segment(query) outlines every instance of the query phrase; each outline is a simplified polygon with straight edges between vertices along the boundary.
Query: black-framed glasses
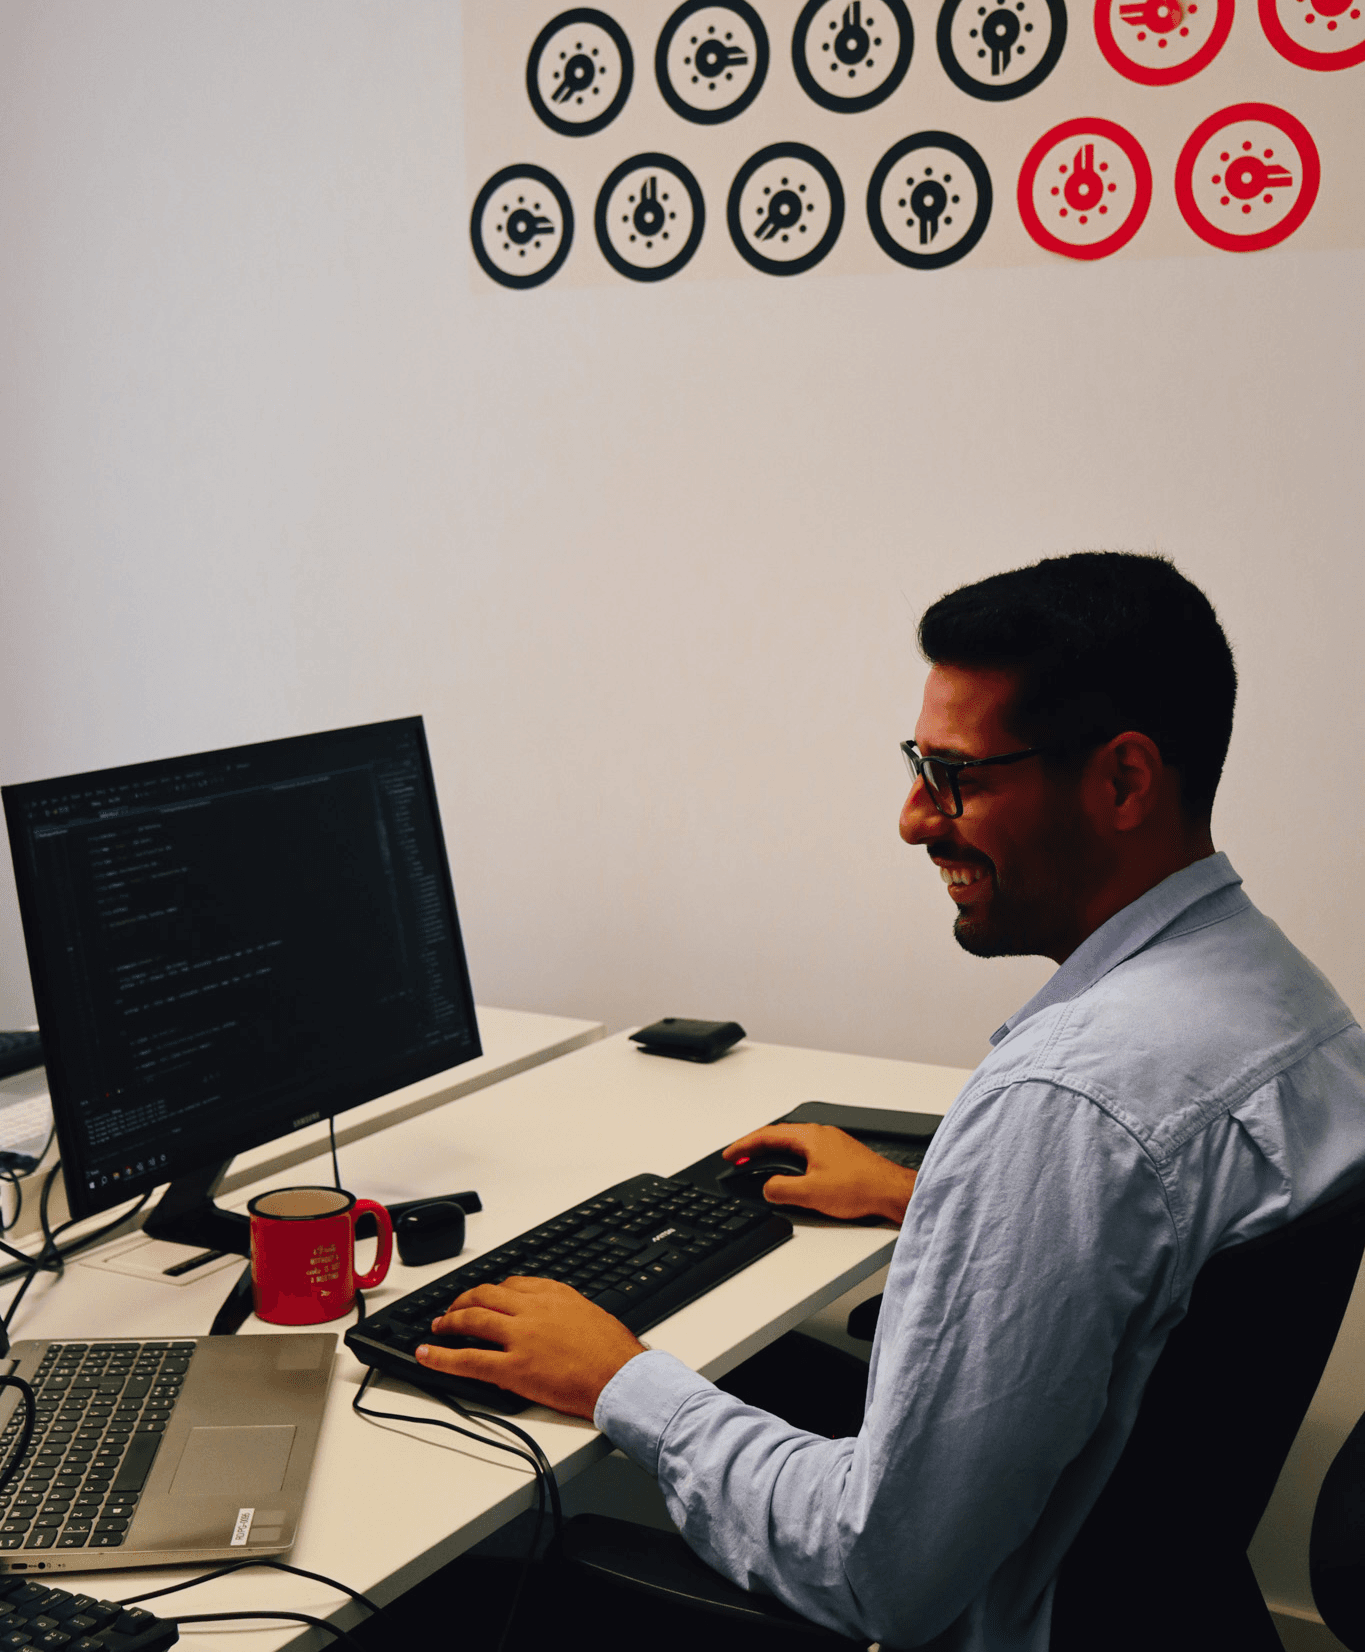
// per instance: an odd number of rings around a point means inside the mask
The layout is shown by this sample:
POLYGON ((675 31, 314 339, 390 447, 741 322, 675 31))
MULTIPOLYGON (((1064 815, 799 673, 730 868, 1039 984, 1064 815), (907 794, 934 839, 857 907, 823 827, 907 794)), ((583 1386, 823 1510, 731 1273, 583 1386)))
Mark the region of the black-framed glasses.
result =
POLYGON ((931 799, 940 813, 951 818, 959 818, 964 811, 957 777, 964 770, 990 765, 1005 765, 1048 753, 1052 748, 1030 748, 996 756, 962 760, 947 760, 921 754, 914 739, 902 741, 900 747, 912 780, 921 779, 931 799))

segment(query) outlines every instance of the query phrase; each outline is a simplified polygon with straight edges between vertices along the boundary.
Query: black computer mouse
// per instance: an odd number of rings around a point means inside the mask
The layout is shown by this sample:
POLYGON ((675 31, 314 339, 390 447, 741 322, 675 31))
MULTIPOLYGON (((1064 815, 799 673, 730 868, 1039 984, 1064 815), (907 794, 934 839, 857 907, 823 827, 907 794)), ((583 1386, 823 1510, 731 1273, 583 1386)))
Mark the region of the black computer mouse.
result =
POLYGON ((800 1176, 805 1174, 807 1167, 806 1160, 794 1151, 783 1149, 757 1150, 737 1160, 717 1176, 717 1182, 724 1192, 762 1200, 762 1190, 768 1178, 779 1175, 800 1176))

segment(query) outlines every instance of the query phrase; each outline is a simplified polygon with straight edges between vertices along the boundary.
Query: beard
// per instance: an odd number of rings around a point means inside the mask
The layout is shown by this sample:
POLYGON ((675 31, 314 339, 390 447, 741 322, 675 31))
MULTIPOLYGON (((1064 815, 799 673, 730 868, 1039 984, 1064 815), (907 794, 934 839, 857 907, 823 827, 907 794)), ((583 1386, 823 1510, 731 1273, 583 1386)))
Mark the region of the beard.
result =
POLYGON ((1003 900, 997 885, 986 912, 959 911, 954 923, 953 935, 959 946, 970 955, 980 958, 1035 955, 1046 952, 1047 938, 1030 903, 1003 900))
POLYGON ((1093 869, 1093 847, 1071 821, 1059 825, 1047 854, 1032 861, 1026 871, 1008 867, 1003 874, 997 864, 983 856, 976 862, 987 870, 990 892, 986 899, 958 909, 952 933, 959 946, 972 956, 983 958, 1026 956, 1066 957, 1078 942, 1076 900, 1078 891, 1088 886, 1093 869))

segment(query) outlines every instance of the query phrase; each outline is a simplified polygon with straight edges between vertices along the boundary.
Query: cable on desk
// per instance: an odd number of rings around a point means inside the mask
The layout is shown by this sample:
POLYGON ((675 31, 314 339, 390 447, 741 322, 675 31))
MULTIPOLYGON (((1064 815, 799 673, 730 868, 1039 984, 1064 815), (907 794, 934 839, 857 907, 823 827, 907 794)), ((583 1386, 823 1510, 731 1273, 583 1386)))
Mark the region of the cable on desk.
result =
POLYGON ((15 1207, 13 1215, 7 1222, 4 1218, 0 1210, 0 1233, 7 1232, 17 1224, 22 1210, 23 1192, 18 1172, 11 1168, 0 1170, 0 1178, 8 1182, 15 1194, 15 1207))
POLYGON ((377 1614, 381 1609, 364 1594, 330 1577, 270 1557, 248 1558, 227 1563, 191 1579, 123 1599, 115 1603, 121 1606, 130 1606, 178 1592, 220 1578, 249 1567, 266 1567, 319 1582, 348 1596, 372 1614, 377 1614))
POLYGON ((23 1463, 31 1442, 36 1424, 36 1400, 31 1385, 23 1379, 9 1374, 2 1374, 0 1378, 0 1387, 14 1387, 20 1391, 25 1413, 25 1418, 17 1446, 0 1475, 0 1493, 4 1490, 15 1476, 23 1463))
POLYGON ((443 1427, 481 1444, 494 1446, 527 1462, 535 1475, 537 1508, 531 1539, 521 1566, 496 1651, 502 1652, 508 1641, 539 1546, 548 1492, 552 1518, 554 1547, 558 1551, 562 1538, 562 1505, 556 1475, 543 1450, 530 1434, 503 1417, 467 1409, 448 1396, 442 1396, 443 1402, 466 1421, 476 1421, 507 1430, 525 1443, 526 1449, 437 1418, 382 1412, 363 1407, 360 1402, 376 1372, 372 1366, 367 1371, 352 1403, 352 1409, 361 1416, 443 1427))
POLYGON ((0 1154, 0 1159, 22 1160, 21 1164, 10 1162, 0 1169, 0 1177, 9 1183, 15 1194, 15 1208, 13 1216, 6 1222, 0 1214, 0 1234, 9 1231, 18 1223, 23 1207, 23 1182, 34 1174, 52 1146, 56 1133, 55 1120, 38 1155, 34 1159, 24 1155, 0 1154))
POLYGON ((221 1612, 185 1615, 165 1620, 179 1625, 201 1623, 270 1619, 296 1622, 327 1631, 338 1643, 352 1648, 354 1652, 364 1652, 359 1643, 346 1631, 326 1621, 303 1613, 281 1610, 263 1611, 221 1612))
POLYGON ((332 1115, 328 1120, 329 1136, 331 1155, 334 1174, 334 1185, 337 1191, 344 1191, 340 1174, 335 1127, 335 1119, 332 1115))
POLYGON ((62 1272, 67 1258, 107 1237, 138 1214, 148 1202, 154 1190, 150 1189, 129 1208, 112 1221, 91 1233, 80 1236, 65 1247, 57 1245, 57 1238, 85 1218, 71 1217, 55 1228, 51 1228, 48 1210, 52 1187, 61 1168, 61 1160, 56 1160, 46 1175, 40 1197, 39 1212, 43 1243, 39 1251, 31 1256, 0 1241, 0 1250, 19 1259, 0 1270, 0 1284, 22 1276, 23 1282, 0 1323, 7 1334, 25 1293, 39 1272, 62 1272))

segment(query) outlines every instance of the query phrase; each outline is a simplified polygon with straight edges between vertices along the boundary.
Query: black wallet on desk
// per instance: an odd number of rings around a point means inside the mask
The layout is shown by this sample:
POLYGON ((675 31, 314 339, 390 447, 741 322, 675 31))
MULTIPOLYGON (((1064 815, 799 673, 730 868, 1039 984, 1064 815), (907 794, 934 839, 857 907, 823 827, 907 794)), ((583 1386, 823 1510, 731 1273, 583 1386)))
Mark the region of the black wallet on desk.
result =
POLYGON ((629 1035, 645 1053, 704 1063, 714 1061, 746 1036, 744 1028, 737 1022, 716 1022, 677 1017, 666 1017, 629 1035))

